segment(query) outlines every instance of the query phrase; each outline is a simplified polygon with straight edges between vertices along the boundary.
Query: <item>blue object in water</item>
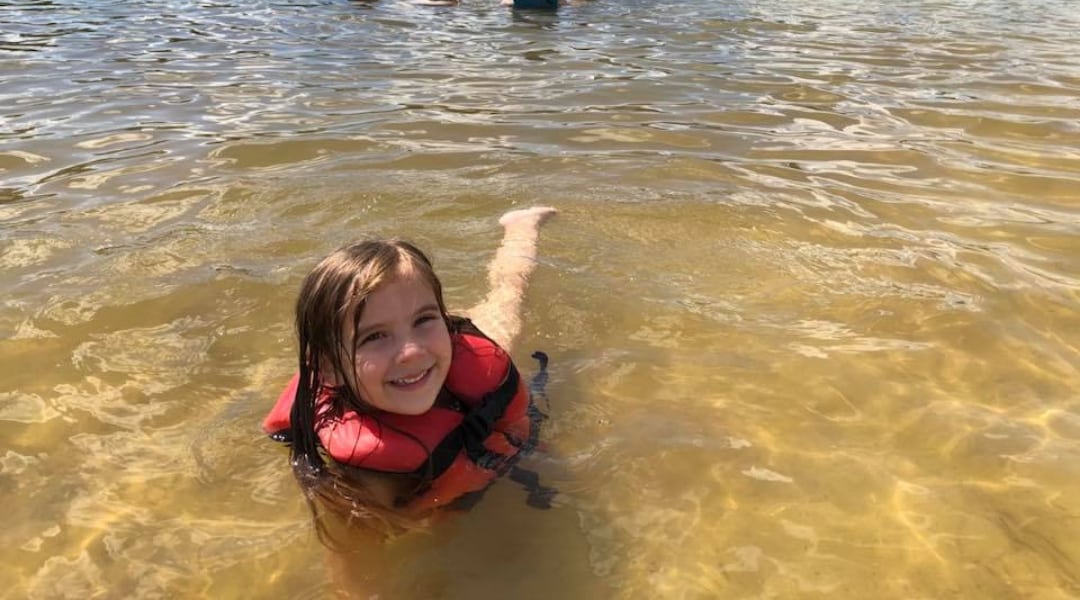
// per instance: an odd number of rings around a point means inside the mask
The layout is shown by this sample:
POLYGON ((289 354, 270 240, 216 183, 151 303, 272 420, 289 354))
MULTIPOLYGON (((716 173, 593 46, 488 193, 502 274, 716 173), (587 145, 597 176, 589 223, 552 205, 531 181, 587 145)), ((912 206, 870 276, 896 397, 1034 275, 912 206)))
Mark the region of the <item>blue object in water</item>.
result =
POLYGON ((547 9, 552 10, 558 8, 558 0, 513 0, 513 7, 516 9, 547 9))

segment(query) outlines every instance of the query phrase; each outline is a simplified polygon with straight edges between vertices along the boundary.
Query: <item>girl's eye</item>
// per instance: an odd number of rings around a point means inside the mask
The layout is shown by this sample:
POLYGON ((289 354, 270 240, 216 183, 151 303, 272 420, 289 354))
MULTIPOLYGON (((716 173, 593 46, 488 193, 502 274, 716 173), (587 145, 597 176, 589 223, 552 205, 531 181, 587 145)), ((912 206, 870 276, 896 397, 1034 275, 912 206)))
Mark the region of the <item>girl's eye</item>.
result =
POLYGON ((437 320, 439 317, 435 315, 423 315, 416 320, 415 325, 421 325, 437 320))
POLYGON ((361 340, 360 343, 361 346, 366 344, 383 338, 385 334, 381 332, 373 332, 368 335, 361 340))

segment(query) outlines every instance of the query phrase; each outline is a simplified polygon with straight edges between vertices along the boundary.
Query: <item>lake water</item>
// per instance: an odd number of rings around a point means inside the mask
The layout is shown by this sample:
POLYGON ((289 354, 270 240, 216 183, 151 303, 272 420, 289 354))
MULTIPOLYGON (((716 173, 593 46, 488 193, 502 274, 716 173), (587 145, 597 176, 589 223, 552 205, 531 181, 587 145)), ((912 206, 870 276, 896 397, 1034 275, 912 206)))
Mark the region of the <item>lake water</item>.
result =
POLYGON ((417 7, 400 1, 26 1, 0 2, 0 501, 0 585, 12 598, 323 598, 346 588, 360 598, 1076 598, 1080 590, 1080 5, 1071 0, 588 1, 550 13, 513 12, 489 0, 465 0, 456 8, 417 7), (530 509, 518 484, 502 480, 474 510, 423 535, 408 536, 365 559, 334 559, 318 544, 282 448, 266 440, 257 426, 294 366, 291 309, 300 279, 321 255, 356 237, 396 235, 413 240, 432 253, 454 308, 480 299, 502 211, 541 202, 562 212, 543 232, 540 263, 525 303, 526 332, 515 356, 527 374, 536 348, 552 356, 547 451, 526 461, 559 493, 551 510, 530 509))

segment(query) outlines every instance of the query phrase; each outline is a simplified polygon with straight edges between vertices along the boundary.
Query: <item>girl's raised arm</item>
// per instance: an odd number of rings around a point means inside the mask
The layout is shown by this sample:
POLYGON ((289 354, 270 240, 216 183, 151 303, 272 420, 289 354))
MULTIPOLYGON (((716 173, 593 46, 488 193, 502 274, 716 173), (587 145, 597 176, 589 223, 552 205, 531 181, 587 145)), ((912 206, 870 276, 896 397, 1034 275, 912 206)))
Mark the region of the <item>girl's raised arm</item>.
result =
POLYGON ((521 311, 523 298, 529 277, 536 267, 537 247, 540 226, 557 212, 553 207, 533 207, 509 212, 500 218, 499 223, 504 227, 504 237, 488 268, 489 293, 479 304, 466 311, 466 315, 487 335, 509 352, 521 329, 521 311))

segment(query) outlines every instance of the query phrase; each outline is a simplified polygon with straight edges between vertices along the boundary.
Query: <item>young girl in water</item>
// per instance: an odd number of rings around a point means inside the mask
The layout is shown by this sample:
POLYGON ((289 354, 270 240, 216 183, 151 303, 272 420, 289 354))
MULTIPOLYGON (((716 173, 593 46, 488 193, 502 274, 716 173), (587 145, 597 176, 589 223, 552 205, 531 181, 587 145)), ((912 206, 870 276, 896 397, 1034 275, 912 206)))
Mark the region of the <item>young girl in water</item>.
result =
POLYGON ((266 433, 290 444, 293 471, 311 507, 319 537, 328 542, 327 515, 389 535, 426 524, 438 507, 462 503, 508 469, 518 454, 535 442, 536 427, 527 387, 507 354, 521 329, 521 302, 529 276, 535 267, 539 227, 556 211, 544 206, 509 212, 500 219, 505 235, 489 267, 489 295, 463 317, 450 315, 444 304, 441 284, 428 258, 412 244, 397 240, 365 241, 342 247, 321 261, 304 280, 296 306, 299 370, 263 423, 266 433))

